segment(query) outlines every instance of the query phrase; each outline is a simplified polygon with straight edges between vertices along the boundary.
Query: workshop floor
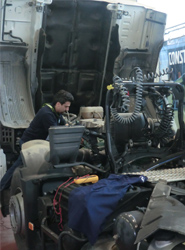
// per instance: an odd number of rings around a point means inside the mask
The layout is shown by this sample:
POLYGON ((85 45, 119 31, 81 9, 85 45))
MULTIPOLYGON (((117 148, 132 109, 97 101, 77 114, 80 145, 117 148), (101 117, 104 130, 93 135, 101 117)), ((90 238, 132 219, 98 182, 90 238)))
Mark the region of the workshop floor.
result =
POLYGON ((12 230, 11 228, 9 214, 7 217, 3 217, 0 210, 0 250, 18 250, 18 248, 16 246, 12 230))

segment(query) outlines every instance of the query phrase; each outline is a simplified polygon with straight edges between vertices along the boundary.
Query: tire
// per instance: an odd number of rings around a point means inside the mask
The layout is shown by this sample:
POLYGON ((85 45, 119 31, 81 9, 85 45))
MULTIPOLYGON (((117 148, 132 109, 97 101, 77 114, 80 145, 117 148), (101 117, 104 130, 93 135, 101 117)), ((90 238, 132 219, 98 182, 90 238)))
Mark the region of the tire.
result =
POLYGON ((25 226, 24 204, 23 201, 23 194, 21 184, 21 182, 20 167, 18 167, 14 172, 13 177, 11 182, 10 193, 9 209, 10 217, 10 221, 16 244, 19 250, 26 250, 28 249, 26 245, 25 226))
MULTIPOLYGON (((9 209, 10 215, 10 220, 12 229, 16 243, 17 246, 19 250, 41 250, 42 248, 41 241, 41 237, 39 231, 35 232, 34 238, 32 241, 33 245, 31 246, 33 247, 27 246, 26 235, 25 214, 23 194, 23 191, 21 183, 21 175, 20 170, 21 166, 14 171, 13 177, 11 182, 10 193, 9 209)), ((48 242, 46 245, 45 250, 55 250, 56 248, 55 244, 51 243, 48 242)))

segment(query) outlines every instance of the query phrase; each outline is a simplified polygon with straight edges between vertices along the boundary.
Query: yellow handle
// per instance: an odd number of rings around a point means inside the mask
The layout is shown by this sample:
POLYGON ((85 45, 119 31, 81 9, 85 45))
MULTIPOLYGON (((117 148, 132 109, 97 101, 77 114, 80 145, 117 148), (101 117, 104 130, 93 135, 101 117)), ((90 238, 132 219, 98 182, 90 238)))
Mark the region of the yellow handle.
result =
POLYGON ((89 183, 89 182, 94 183, 98 182, 99 178, 97 175, 90 175, 88 176, 79 178, 75 178, 74 181, 74 183, 78 184, 89 183))

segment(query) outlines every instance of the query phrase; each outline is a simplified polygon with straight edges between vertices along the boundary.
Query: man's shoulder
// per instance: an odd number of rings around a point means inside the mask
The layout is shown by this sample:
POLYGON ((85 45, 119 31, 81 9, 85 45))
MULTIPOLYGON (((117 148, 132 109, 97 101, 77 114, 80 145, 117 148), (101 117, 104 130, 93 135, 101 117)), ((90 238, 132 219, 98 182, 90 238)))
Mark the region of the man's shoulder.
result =
POLYGON ((37 114, 53 114, 53 113, 50 107, 46 106, 43 107, 39 110, 37 114))

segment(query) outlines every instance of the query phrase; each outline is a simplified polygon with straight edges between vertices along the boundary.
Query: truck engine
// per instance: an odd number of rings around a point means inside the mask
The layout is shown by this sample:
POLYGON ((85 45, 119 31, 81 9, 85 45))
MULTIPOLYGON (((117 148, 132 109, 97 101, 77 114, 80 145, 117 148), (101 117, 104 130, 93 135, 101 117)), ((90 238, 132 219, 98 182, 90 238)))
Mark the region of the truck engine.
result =
POLYGON ((22 237, 29 240, 28 246, 37 243, 35 247, 46 249, 51 249, 53 242, 58 243, 58 249, 152 249, 183 249, 184 235, 184 222, 183 218, 184 208, 184 176, 183 157, 184 153, 183 144, 183 103, 184 93, 183 86, 178 83, 171 82, 165 83, 144 82, 144 75, 138 66, 135 70, 135 81, 125 81, 116 75, 112 85, 108 86, 106 98, 105 119, 101 107, 88 107, 81 110, 80 116, 76 117, 73 114, 69 127, 50 127, 50 142, 31 141, 23 145, 22 156, 25 167, 15 170, 11 187, 10 212, 12 228, 17 239, 17 243, 22 242, 22 237), (120 195, 126 187, 126 191, 121 199, 114 201, 117 195, 115 182, 121 188, 120 195), (108 199, 111 203, 111 209, 106 213, 105 206, 109 207, 110 202, 106 203, 106 187, 110 197, 112 192, 114 198, 108 199), (181 214, 181 220, 176 214, 173 218, 174 222, 166 220, 171 211, 181 214), (106 215, 99 225, 98 213, 101 213, 101 206, 106 215), (98 198, 100 194, 104 197, 100 206, 98 198), (175 112, 178 118, 175 125, 174 120, 175 112), (40 236, 37 235, 37 226, 40 230, 40 236), (93 219, 99 227, 93 226, 93 219), (25 229, 28 224, 30 229, 25 229), (117 178, 123 178, 122 182, 117 178), (178 229, 174 225, 178 224, 178 229))
POLYGON ((10 164, 12 155, 19 153, 17 142, 21 135, 43 103, 51 101, 54 93, 60 89, 68 90, 76 97, 70 113, 64 115, 69 126, 50 127, 49 132, 49 140, 35 140, 23 143, 21 153, 23 164, 15 170, 10 187, 9 211, 11 224, 18 249, 43 250, 57 249, 63 250, 185 250, 185 211, 184 122, 183 118, 184 106, 184 85, 173 81, 161 81, 159 76, 171 74, 172 70, 166 69, 157 74, 156 70, 159 51, 162 46, 166 15, 157 11, 132 2, 114 3, 107 1, 65 1, 61 0, 47 1, 17 1, 3 0, 0 46, 2 50, 0 84, 1 110, 1 130, 0 143, 10 164), (14 12, 14 21, 10 16, 14 12))

